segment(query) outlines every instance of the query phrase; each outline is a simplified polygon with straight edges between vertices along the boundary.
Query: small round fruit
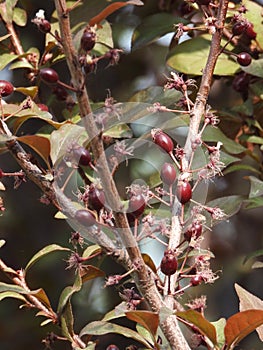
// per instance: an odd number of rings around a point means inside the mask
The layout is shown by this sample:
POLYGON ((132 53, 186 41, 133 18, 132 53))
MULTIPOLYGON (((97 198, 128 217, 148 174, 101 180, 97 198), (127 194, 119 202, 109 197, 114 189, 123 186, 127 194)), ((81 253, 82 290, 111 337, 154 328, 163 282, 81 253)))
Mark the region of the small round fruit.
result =
POLYGON ((96 210, 98 212, 104 207, 105 203, 105 194, 103 190, 91 185, 89 189, 89 205, 90 205, 92 209, 96 210))
POLYGON ((0 167, 0 178, 4 177, 4 173, 2 169, 0 167))
POLYGON ((42 111, 44 111, 48 112, 49 110, 47 105, 39 103, 38 105, 37 103, 38 108, 42 111))
POLYGON ((190 280, 190 282, 192 286, 196 286, 200 285, 203 281, 203 279, 201 275, 195 275, 197 276, 193 276, 190 280))
POLYGON ((72 152, 73 154, 74 160, 78 161, 78 164, 81 166, 89 166, 91 163, 91 155, 89 151, 83 147, 82 146, 78 146, 74 148, 73 148, 72 152))
POLYGON ((94 47, 96 43, 96 34, 93 30, 89 29, 87 30, 85 30, 81 38, 81 44, 80 42, 81 48, 85 51, 91 51, 94 47))
POLYGON ((250 65, 250 64, 252 60, 251 56, 250 54, 246 52, 241 52, 243 53, 238 54, 237 58, 237 62, 242 66, 246 66, 250 65))
POLYGON ((171 276, 172 275, 176 272, 178 265, 177 259, 174 252, 170 250, 168 250, 164 252, 164 257, 162 258, 160 267, 163 274, 167 276, 171 276))
POLYGON ((108 345, 106 349, 107 350, 119 350, 119 349, 116 345, 112 344, 110 345, 108 345))
POLYGON ((188 181, 184 181, 179 184, 178 184, 176 193, 177 195, 177 197, 181 204, 186 204, 192 197, 192 189, 190 184, 188 181))
POLYGON ((13 93, 14 89, 13 85, 9 82, 5 80, 0 80, 0 93, 1 97, 5 97, 11 95, 13 93))
POLYGON ((128 211, 127 211, 129 216, 131 216, 135 218, 139 218, 143 213, 146 205, 144 197, 140 194, 136 195, 134 195, 130 198, 129 202, 128 211))
POLYGON ((233 89, 237 91, 238 92, 247 93, 248 91, 250 81, 250 77, 248 73, 242 72, 234 77, 232 84, 233 89))
POLYGON ((49 33, 51 29, 51 25, 49 21, 45 19, 43 19, 40 23, 39 21, 38 27, 41 32, 45 33, 49 33))
POLYGON ((76 212, 74 217, 78 222, 78 223, 84 226, 89 227, 95 224, 96 220, 95 216, 89 210, 81 209, 77 211, 76 212))
POLYGON ((171 153, 173 151, 174 147, 174 145, 172 139, 165 133, 162 130, 158 129, 153 129, 152 132, 152 137, 155 144, 156 144, 168 153, 171 153))
POLYGON ((201 236, 202 232, 202 224, 198 221, 196 221, 192 223, 188 229, 184 234, 185 239, 188 241, 190 241, 192 237, 197 238, 199 238, 201 236))
POLYGON ((58 74, 54 69, 50 68, 42 68, 39 73, 41 80, 43 80, 45 83, 53 85, 58 83, 59 78, 58 74))
POLYGON ((254 30, 254 27, 252 23, 248 23, 247 27, 246 28, 245 33, 249 39, 253 40, 256 39, 257 34, 254 30))
POLYGON ((232 30, 233 35, 237 36, 242 34, 246 30, 247 24, 247 23, 243 21, 238 21, 240 22, 237 22, 233 25, 232 30))
POLYGON ((164 163, 161 169, 161 171, 160 175, 163 182, 164 183, 170 186, 171 185, 175 182, 176 178, 176 171, 174 167, 171 163, 164 163))

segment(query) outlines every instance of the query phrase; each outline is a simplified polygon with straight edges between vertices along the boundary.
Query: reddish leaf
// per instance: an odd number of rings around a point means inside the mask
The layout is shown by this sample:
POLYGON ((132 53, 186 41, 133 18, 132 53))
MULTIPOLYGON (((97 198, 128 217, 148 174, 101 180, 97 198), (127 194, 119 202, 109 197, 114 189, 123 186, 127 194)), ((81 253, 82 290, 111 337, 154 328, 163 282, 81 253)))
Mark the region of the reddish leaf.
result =
POLYGON ((25 135, 27 136, 23 136, 17 137, 17 140, 28 145, 29 146, 37 153, 38 153, 48 166, 49 166, 50 146, 50 142, 46 137, 35 135, 25 135))
POLYGON ((228 319, 224 330, 226 339, 227 349, 233 349, 235 345, 241 341, 245 337, 252 332, 258 327, 263 324, 263 310, 257 310, 248 310, 235 314, 228 319))
POLYGON ((90 20, 89 23, 90 26, 94 26, 95 24, 99 24, 106 18, 111 14, 118 10, 119 9, 127 5, 139 5, 137 6, 143 5, 143 2, 139 0, 129 0, 131 1, 123 2, 116 2, 109 5, 97 15, 90 20))
POLYGON ((176 316, 180 317, 180 318, 189 322, 196 326, 200 332, 201 333, 211 340, 211 341, 215 346, 217 343, 217 339, 216 330, 214 326, 207 320, 202 316, 202 314, 196 311, 192 310, 186 310, 188 311, 178 312, 177 311, 176 316))
POLYGON ((159 317, 157 313, 146 311, 129 311, 125 313, 127 318, 138 323, 144 327, 154 336, 156 333, 158 327, 159 321, 159 317))
POLYGON ((153 261, 149 255, 145 253, 143 253, 142 256, 145 263, 154 273, 157 273, 157 270, 155 265, 153 261))
POLYGON ((83 283, 87 281, 95 278, 104 276, 105 274, 105 272, 96 267, 92 265, 87 265, 83 266, 83 272, 81 272, 81 276, 82 282, 83 283))

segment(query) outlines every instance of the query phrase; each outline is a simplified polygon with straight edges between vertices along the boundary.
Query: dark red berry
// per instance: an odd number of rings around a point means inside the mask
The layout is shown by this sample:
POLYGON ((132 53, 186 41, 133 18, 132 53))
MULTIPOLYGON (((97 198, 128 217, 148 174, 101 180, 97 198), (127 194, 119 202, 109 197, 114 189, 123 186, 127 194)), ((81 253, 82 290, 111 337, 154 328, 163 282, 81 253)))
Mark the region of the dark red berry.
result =
POLYGON ((104 207, 105 203, 105 194, 103 190, 91 185, 89 189, 89 203, 90 207, 98 212, 104 207))
POLYGON ((81 47, 84 51, 88 51, 92 50, 96 43, 96 34, 92 29, 88 28, 89 29, 85 30, 81 38, 81 44, 80 42, 81 47))
POLYGON ((76 211, 74 219, 75 218, 78 222, 78 223, 84 226, 89 227, 96 223, 96 219, 93 213, 92 214, 89 210, 83 209, 80 210, 76 211))
POLYGON ((247 93, 250 81, 250 75, 244 72, 241 73, 236 75, 235 76, 233 80, 232 85, 233 89, 237 91, 238 92, 247 93))
POLYGON ((176 192, 178 200, 183 204, 187 203, 192 197, 192 189, 190 183, 187 181, 183 181, 179 183, 177 187, 177 192, 176 192))
POLYGON ((0 169, 0 178, 4 177, 4 173, 2 169, 0 169))
POLYGON ((247 25, 246 30, 245 28, 245 33, 249 39, 254 40, 256 38, 257 34, 254 30, 254 28, 253 24, 249 22, 247 25))
POLYGON ((246 66, 250 65, 250 64, 252 60, 251 56, 250 54, 246 52, 241 52, 243 53, 238 54, 237 58, 237 62, 242 66, 246 66))
POLYGON ((74 160, 77 161, 80 166, 89 166, 91 163, 91 155, 89 151, 83 147, 78 145, 72 149, 72 152, 74 160))
POLYGON ((59 78, 58 74, 54 69, 50 68, 42 68, 39 73, 40 77, 45 83, 50 84, 56 84, 58 82, 59 78))
POLYGON ((247 22, 243 21, 238 21, 240 22, 237 22, 233 25, 232 30, 233 35, 237 36, 240 35, 245 32, 245 31, 247 27, 247 22))
POLYGON ((193 276, 190 280, 190 282, 192 286, 197 286, 201 284, 203 280, 202 276, 200 275, 195 275, 197 276, 193 276))
POLYGON ((139 218, 143 213, 146 205, 143 195, 139 194, 135 195, 133 195, 129 200, 128 212, 129 216, 131 216, 135 218, 139 218))
POLYGON ((58 85, 56 86, 52 89, 52 93, 56 96, 57 99, 61 101, 66 101, 68 96, 69 96, 68 92, 67 91, 64 87, 58 85))
POLYGON ((178 264, 177 259, 174 252, 170 250, 168 250, 164 252, 164 256, 162 259, 160 267, 163 274, 167 276, 171 276, 172 275, 176 272, 178 264))
POLYGON ((37 103, 38 108, 42 111, 47 111, 48 113, 49 110, 47 105, 39 103, 38 105, 37 103))
POLYGON ((163 182, 164 183, 168 185, 171 185, 175 182, 176 178, 176 171, 174 167, 171 163, 164 163, 161 169, 161 171, 160 175, 163 182))
POLYGON ((14 89, 13 85, 9 82, 5 80, 0 80, 0 93, 1 97, 5 97, 11 95, 13 93, 14 89))
POLYGON ((45 19, 44 19, 40 21, 38 25, 39 30, 44 33, 49 33, 51 29, 51 25, 49 21, 45 19))
POLYGON ((190 227, 188 227, 188 229, 184 234, 185 239, 188 241, 190 241, 192 237, 197 238, 201 236, 202 232, 202 224, 198 221, 194 221, 190 227))
POLYGON ((119 350, 119 349, 116 345, 112 344, 108 346, 107 346, 106 350, 119 350))
POLYGON ((152 137, 155 144, 156 144, 168 153, 171 153, 173 151, 174 147, 174 145, 172 139, 165 133, 162 130, 158 129, 153 129, 152 132, 152 137))

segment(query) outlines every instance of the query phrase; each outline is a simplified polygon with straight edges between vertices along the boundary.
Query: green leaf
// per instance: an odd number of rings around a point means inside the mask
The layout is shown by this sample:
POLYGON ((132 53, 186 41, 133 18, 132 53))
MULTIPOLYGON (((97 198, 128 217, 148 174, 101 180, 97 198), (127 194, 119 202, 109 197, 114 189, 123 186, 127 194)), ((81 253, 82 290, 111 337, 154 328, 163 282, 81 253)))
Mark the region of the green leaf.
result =
POLYGON ((28 87, 16 87, 16 91, 21 93, 27 96, 31 96, 29 97, 33 98, 37 95, 38 91, 38 87, 36 86, 32 86, 28 87))
POLYGON ((0 37, 0 42, 5 40, 11 36, 11 34, 7 34, 0 37))
POLYGON ((250 65, 246 67, 242 67, 242 71, 243 69, 246 73, 259 77, 263 78, 263 60, 262 58, 257 60, 252 60, 251 64, 250 65))
POLYGON ((135 94, 130 98, 129 102, 142 102, 152 104, 156 102, 158 102, 162 105, 167 106, 173 106, 174 108, 174 103, 178 101, 181 97, 181 92, 174 90, 164 90, 163 87, 157 86, 151 86, 151 87, 141 90, 135 94))
POLYGON ((0 71, 2 70, 8 65, 19 57, 18 55, 5 53, 1 55, 0 56, 0 71))
POLYGON ((68 248, 63 247, 56 244, 52 244, 45 247, 35 254, 30 260, 27 264, 25 270, 26 271, 30 268, 39 260, 43 257, 53 252, 58 251, 70 251, 70 249, 68 248))
POLYGON ((95 244, 94 245, 88 246, 84 251, 82 254, 83 259, 84 258, 87 258, 94 254, 95 253, 99 252, 100 250, 101 252, 101 247, 99 245, 95 244))
POLYGON ((30 147, 43 159, 48 166, 49 166, 50 148, 50 142, 48 138, 42 136, 36 135, 24 135, 26 136, 21 136, 17 137, 18 141, 28 145, 30 147))
POLYGON ((245 264, 249 261, 258 257, 263 256, 263 249, 258 250, 254 251, 246 256, 243 262, 243 264, 245 264))
POLYGON ((214 127, 209 126, 205 128, 202 138, 204 142, 217 142, 219 141, 223 143, 223 146, 222 146, 225 150, 231 154, 238 154, 243 152, 246 151, 246 148, 238 144, 234 141, 224 135, 222 131, 218 128, 214 128, 214 127))
POLYGON ((103 136, 108 136, 114 138, 131 138, 133 134, 132 135, 132 131, 128 125, 123 123, 120 123, 103 132, 103 136))
MULTIPOLYGON (((170 52, 168 56, 167 63, 170 67, 179 72, 192 75, 202 75, 208 56, 211 43, 211 36, 207 35, 202 35, 185 41, 178 45, 170 52)), ((229 57, 230 56, 223 53, 219 56, 215 69, 214 74, 224 76, 234 75, 238 69, 240 69, 238 64, 229 57)), ((224 45, 224 40, 221 44, 224 45)))
POLYGON ((257 178, 253 176, 249 176, 247 177, 249 180, 251 185, 250 188, 249 198, 253 198, 258 197, 262 195, 263 195, 263 181, 262 181, 257 178))
POLYGON ((223 349, 225 342, 224 328, 226 324, 226 320, 225 318, 221 318, 217 321, 213 322, 210 323, 215 327, 216 331, 217 339, 217 344, 220 349, 223 349))
POLYGON ((0 282, 0 293, 5 292, 14 292, 23 294, 27 294, 28 292, 28 291, 21 287, 16 285, 9 284, 2 282, 0 282))
POLYGON ((178 23, 186 23, 186 20, 168 13, 162 12, 164 13, 158 13, 147 17, 143 19, 141 25, 137 26, 133 34, 132 41, 132 45, 133 51, 137 49, 150 44, 169 32, 174 32, 175 30, 174 25, 178 23))
POLYGON ((60 296, 58 304, 58 308, 57 313, 60 314, 63 312, 64 308, 70 299, 71 299, 72 295, 80 290, 82 286, 82 280, 79 272, 78 272, 75 280, 73 286, 67 286, 62 292, 60 296))
POLYGON ((14 7, 13 17, 13 21, 19 26, 25 26, 27 22, 27 12, 21 8, 17 7, 15 9, 14 7))
POLYGON ((256 198, 247 199, 249 200, 244 200, 244 205, 245 209, 253 209, 261 207, 263 207, 263 197, 254 197, 256 198))
POLYGON ((62 333, 69 341, 73 342, 74 340, 73 335, 74 337, 74 331, 73 327, 74 323, 74 319, 72 311, 72 307, 69 299, 64 307, 62 313, 60 316, 61 327, 62 333))
POLYGON ((176 316, 182 318, 182 319, 191 323, 197 327, 201 333, 207 337, 215 346, 217 345, 217 341, 216 330, 213 324, 212 324, 202 316, 202 314, 194 310, 188 310, 186 311, 180 312, 176 312, 176 316))
POLYGON ((249 0, 245 0, 241 3, 246 7, 248 11, 246 12, 245 17, 254 25, 254 29, 257 34, 256 40, 262 48, 263 42, 262 22, 261 10, 262 12, 262 4, 249 0))
MULTIPOLYGON (((156 343, 154 337, 153 339, 153 335, 144 327, 138 323, 136 325, 136 330, 143 338, 149 342, 149 345, 150 343, 153 349, 155 344, 156 343)), ((159 349, 157 346, 156 349, 159 349)))
POLYGON ((158 313, 156 313, 148 311, 143 311, 138 310, 134 311, 127 311, 125 316, 129 319, 138 323, 144 327, 154 336, 156 335, 157 330, 159 322, 159 318, 158 313))
POLYGON ((224 175, 228 174, 235 171, 245 170, 250 171, 257 174, 261 174, 261 172, 257 169, 250 165, 246 164, 236 164, 229 166, 223 170, 224 175))
POLYGON ((86 325, 80 332, 80 337, 84 336, 85 335, 103 335, 111 333, 114 333, 119 334, 125 336, 123 337, 131 338, 143 344, 148 349, 149 349, 149 345, 147 341, 140 335, 136 332, 128 328, 108 322, 102 321, 95 321, 86 325))
POLYGON ((263 324, 263 310, 246 310, 233 315, 228 319, 224 330, 227 348, 227 350, 233 349, 239 342, 258 327, 263 324))
POLYGON ((263 138, 258 136, 250 136, 248 137, 247 137, 246 141, 251 143, 260 144, 262 145, 263 143, 263 138))
POLYGON ((6 298, 12 298, 22 300, 23 302, 27 302, 26 298, 22 295, 16 292, 10 291, 6 292, 1 292, 0 295, 0 301, 1 301, 6 298))
POLYGON ((51 159, 53 164, 55 164, 57 160, 59 160, 68 153, 69 146, 74 142, 78 142, 80 140, 81 136, 87 137, 85 130, 85 128, 77 125, 71 124, 65 124, 57 130, 53 131, 51 134, 50 140, 51 144, 51 154, 50 152, 51 159))
MULTIPOLYGON (((11 70, 15 69, 28 68, 32 70, 34 69, 33 65, 27 61, 23 60, 19 61, 17 61, 10 65, 9 69, 11 70)), ((18 91, 17 88, 16 91, 18 91)))

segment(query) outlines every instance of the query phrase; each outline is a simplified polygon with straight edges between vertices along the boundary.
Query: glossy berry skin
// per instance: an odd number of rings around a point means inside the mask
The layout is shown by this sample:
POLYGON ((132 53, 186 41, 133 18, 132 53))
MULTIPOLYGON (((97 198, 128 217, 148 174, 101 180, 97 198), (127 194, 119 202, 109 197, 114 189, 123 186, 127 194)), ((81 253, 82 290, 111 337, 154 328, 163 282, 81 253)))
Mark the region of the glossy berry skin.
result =
POLYGON ((95 224, 96 220, 95 216, 89 211, 84 209, 83 209, 76 211, 74 218, 78 221, 78 223, 84 226, 89 227, 95 224))
POLYGON ((0 80, 0 93, 1 97, 5 97, 11 95, 13 93, 14 89, 13 85, 9 82, 5 80, 0 80))
POLYGON ((39 30, 44 33, 49 33, 51 29, 51 25, 49 21, 44 19, 38 24, 38 26, 39 30))
POLYGON ((190 183, 186 181, 182 181, 182 182, 178 184, 176 193, 177 195, 177 197, 181 204, 185 204, 188 202, 189 202, 192 197, 192 189, 190 183))
POLYGON ((194 276, 190 279, 190 282, 192 286, 196 286, 200 285, 203 281, 203 280, 202 276, 198 275, 194 276))
POLYGON ((59 79, 58 73, 55 70, 51 68, 42 68, 39 73, 41 80, 48 84, 54 85, 55 83, 56 85, 59 79))
POLYGON ((105 195, 103 190, 91 185, 89 189, 89 203, 90 207, 98 212, 104 207, 105 203, 105 195))
POLYGON ((176 178, 176 171, 174 167, 171 163, 164 163, 161 169, 161 171, 160 176, 163 182, 164 183, 170 186, 171 185, 175 182, 176 178))
POLYGON ((129 214, 127 215, 132 217, 130 218, 139 218, 143 213, 146 205, 144 197, 140 194, 136 195, 133 195, 129 200, 129 204, 127 213, 129 214))
POLYGON ((247 93, 248 91, 250 80, 250 76, 247 74, 243 72, 234 76, 234 78, 232 84, 233 89, 237 91, 238 92, 247 93))
POLYGON ((4 177, 4 173, 2 169, 0 169, 0 178, 4 177))
POLYGON ((83 147, 81 146, 76 146, 72 151, 74 159, 75 160, 79 162, 77 163, 81 166, 89 166, 91 163, 91 159, 92 159, 89 151, 83 147))
POLYGON ((156 144, 168 153, 171 153, 173 151, 174 147, 173 141, 172 140, 167 134, 162 131, 158 129, 152 131, 152 135, 154 143, 156 144))
POLYGON ((246 52, 241 52, 243 53, 238 54, 237 58, 237 62, 242 66, 246 66, 250 65, 250 64, 252 60, 251 56, 250 54, 246 52))
POLYGON ((245 31, 247 27, 247 23, 243 21, 238 21, 240 22, 237 22, 233 25, 232 30, 233 35, 237 36, 240 35, 245 32, 245 31))
POLYGON ((42 111, 44 111, 48 112, 49 110, 47 105, 39 103, 38 105, 37 103, 38 108, 42 111))
POLYGON ((167 276, 171 276, 172 275, 176 272, 178 265, 177 259, 175 255, 172 251, 169 250, 164 252, 164 257, 162 258, 160 267, 163 274, 167 276))
POLYGON ((96 43, 96 33, 93 31, 89 29, 85 31, 84 32, 81 38, 81 44, 80 42, 81 48, 85 51, 91 51, 94 47, 96 43))
POLYGON ((202 224, 198 221, 194 222, 193 222, 188 229, 184 234, 185 239, 188 241, 190 241, 192 237, 197 238, 199 238, 201 236, 202 232, 202 224))
POLYGON ((252 23, 248 23, 247 27, 246 28, 245 33, 249 39, 253 40, 256 39, 257 34, 254 30, 254 27, 252 23))
POLYGON ((108 345, 106 349, 107 350, 119 350, 119 349, 116 345, 112 344, 110 345, 108 345))

